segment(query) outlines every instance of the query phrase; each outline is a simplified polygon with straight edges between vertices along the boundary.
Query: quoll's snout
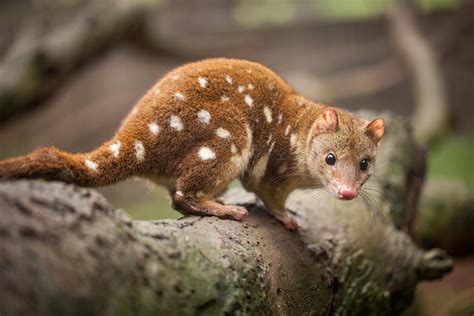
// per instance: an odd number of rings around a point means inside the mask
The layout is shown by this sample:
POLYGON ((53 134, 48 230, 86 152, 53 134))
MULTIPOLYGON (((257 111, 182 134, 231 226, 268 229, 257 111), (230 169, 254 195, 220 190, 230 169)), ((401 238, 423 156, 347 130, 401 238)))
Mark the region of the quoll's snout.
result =
POLYGON ((355 190, 349 187, 345 186, 342 186, 338 189, 337 194, 339 199, 348 200, 350 200, 356 197, 357 194, 355 190))

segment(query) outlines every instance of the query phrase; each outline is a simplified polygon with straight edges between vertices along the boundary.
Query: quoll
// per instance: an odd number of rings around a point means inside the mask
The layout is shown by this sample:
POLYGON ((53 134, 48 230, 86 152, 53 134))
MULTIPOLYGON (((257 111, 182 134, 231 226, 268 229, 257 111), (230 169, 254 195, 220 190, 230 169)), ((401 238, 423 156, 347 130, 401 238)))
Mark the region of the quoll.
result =
POLYGON ((301 188, 326 188, 340 199, 351 199, 356 197, 361 187, 373 172, 377 149, 384 132, 384 121, 381 117, 368 121, 349 112, 311 101, 299 95, 274 72, 258 63, 242 60, 220 58, 190 63, 174 69, 157 82, 138 102, 125 119, 112 139, 88 153, 69 153, 53 147, 39 149, 24 156, 0 161, 0 177, 5 179, 22 178, 42 178, 48 180, 59 180, 84 186, 101 186, 114 183, 132 176, 144 177, 166 187, 169 191, 174 208, 186 214, 207 215, 240 220, 247 216, 247 210, 240 206, 220 204, 214 198, 223 192, 232 180, 239 178, 244 188, 255 193, 263 202, 267 210, 289 229, 297 229, 297 224, 284 207, 287 198, 293 190, 301 188))

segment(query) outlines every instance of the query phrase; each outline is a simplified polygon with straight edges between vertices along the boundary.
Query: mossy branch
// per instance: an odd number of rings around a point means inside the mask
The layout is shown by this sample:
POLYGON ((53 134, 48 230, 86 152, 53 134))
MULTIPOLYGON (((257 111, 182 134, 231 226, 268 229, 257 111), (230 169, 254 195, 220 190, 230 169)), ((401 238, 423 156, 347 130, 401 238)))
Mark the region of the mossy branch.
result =
MULTIPOLYGON (((227 202, 245 204, 251 215, 242 222, 223 220, 212 217, 187 217, 177 220, 133 221, 122 210, 115 210, 95 191, 61 183, 22 181, 0 183, 0 311, 4 315, 75 315, 134 314, 138 315, 193 314, 211 315, 234 314, 318 315, 335 314, 397 314, 409 305, 418 281, 440 277, 451 269, 452 261, 441 250, 421 251, 407 235, 392 224, 398 218, 396 212, 390 216, 390 210, 400 210, 403 219, 403 205, 408 196, 404 180, 411 165, 408 156, 415 150, 405 138, 411 134, 388 129, 380 160, 390 170, 378 183, 381 189, 371 197, 371 203, 334 203, 325 199, 314 200, 311 193, 303 192, 294 195, 290 206, 302 227, 299 232, 289 232, 277 221, 256 205, 254 196, 239 190, 230 192, 223 198, 227 202), (407 145, 390 150, 399 141, 407 145)), ((386 114, 387 127, 402 119, 386 114)))

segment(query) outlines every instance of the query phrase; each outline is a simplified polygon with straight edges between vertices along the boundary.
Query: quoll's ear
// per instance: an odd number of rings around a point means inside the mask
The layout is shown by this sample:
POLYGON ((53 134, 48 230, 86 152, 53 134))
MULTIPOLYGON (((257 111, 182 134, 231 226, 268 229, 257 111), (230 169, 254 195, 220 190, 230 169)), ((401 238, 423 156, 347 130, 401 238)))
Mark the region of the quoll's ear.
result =
POLYGON ((337 115, 336 110, 332 108, 328 108, 323 112, 321 113, 313 124, 312 129, 313 130, 315 134, 321 134, 325 133, 336 132, 338 129, 338 119, 337 115))
POLYGON ((366 126, 365 134, 371 138, 374 143, 379 144, 383 136, 384 132, 384 119, 382 118, 377 118, 373 120, 366 126))

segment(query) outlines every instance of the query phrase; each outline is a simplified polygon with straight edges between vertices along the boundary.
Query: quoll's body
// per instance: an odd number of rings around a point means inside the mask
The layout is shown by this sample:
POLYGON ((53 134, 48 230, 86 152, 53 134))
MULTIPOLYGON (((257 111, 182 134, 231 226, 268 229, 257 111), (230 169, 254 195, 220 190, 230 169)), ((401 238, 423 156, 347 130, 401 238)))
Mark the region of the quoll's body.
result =
POLYGON ((350 199, 356 196, 360 187, 372 172, 377 148, 383 133, 383 119, 376 119, 370 122, 344 111, 310 101, 295 93, 290 86, 272 71, 259 64, 243 60, 225 59, 211 59, 185 65, 170 72, 150 89, 125 119, 115 136, 108 142, 88 153, 71 154, 54 148, 41 148, 28 155, 0 162, 0 178, 42 178, 52 180, 60 180, 85 186, 98 186, 110 184, 132 176, 142 176, 167 187, 171 195, 173 206, 184 213, 215 216, 240 220, 248 213, 244 208, 215 202, 214 197, 223 191, 232 180, 239 178, 246 189, 255 192, 269 211, 289 229, 297 228, 296 222, 287 215, 285 202, 289 194, 297 188, 325 187, 342 199, 350 199))

